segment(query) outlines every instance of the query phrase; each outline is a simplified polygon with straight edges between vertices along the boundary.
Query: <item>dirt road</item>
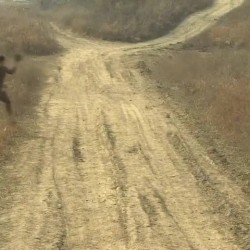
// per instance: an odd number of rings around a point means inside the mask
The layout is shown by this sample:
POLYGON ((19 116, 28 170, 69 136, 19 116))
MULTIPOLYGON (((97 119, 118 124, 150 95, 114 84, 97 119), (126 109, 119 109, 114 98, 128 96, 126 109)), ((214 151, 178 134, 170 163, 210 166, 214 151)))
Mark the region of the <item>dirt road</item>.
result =
MULTIPOLYGON (((192 136, 190 132, 178 118, 174 109, 167 105, 168 99, 163 99, 151 85, 146 75, 142 74, 143 62, 138 62, 135 55, 145 48, 158 49, 171 43, 180 42, 204 29, 208 24, 200 17, 218 17, 229 11, 229 1, 218 1, 218 5, 189 19, 167 37, 145 44, 131 45, 102 42, 76 38, 61 32, 58 36, 61 43, 67 50, 59 59, 59 67, 53 73, 42 95, 42 99, 37 108, 38 118, 34 121, 29 120, 30 131, 24 142, 19 146, 14 159, 1 166, 0 229, 0 249, 6 250, 83 249, 93 250, 98 249, 180 250, 191 249, 195 250, 248 249, 248 213, 249 197, 230 179, 221 172, 219 167, 209 157, 206 151, 192 136)), ((237 5, 242 1, 230 1, 237 5)))

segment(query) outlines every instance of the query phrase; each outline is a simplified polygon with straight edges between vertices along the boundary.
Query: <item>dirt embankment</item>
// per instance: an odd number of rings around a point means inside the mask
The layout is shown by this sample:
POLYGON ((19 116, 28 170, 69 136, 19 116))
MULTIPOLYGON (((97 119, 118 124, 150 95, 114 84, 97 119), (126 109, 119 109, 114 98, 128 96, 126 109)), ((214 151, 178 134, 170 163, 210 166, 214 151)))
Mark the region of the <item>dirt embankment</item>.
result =
POLYGON ((53 10, 53 15, 60 24, 71 29, 75 32, 108 40, 117 41, 122 41, 135 42, 149 40, 166 34, 175 27, 186 17, 190 14, 207 7, 211 5, 214 0, 158 0, 157 4, 151 0, 139 1, 141 0, 129 0, 125 1, 117 0, 110 1, 100 0, 96 0, 94 1, 86 1, 82 2, 78 1, 72 1, 67 7, 62 7, 58 10, 53 10), (74 6, 72 2, 76 2, 74 6))

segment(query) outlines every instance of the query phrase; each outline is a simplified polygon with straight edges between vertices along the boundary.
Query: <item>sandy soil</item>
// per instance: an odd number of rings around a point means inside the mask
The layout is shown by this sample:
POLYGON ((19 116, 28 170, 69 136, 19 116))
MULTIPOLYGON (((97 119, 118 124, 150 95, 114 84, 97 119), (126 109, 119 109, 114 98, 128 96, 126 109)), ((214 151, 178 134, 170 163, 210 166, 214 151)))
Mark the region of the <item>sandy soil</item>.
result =
POLYGON ((192 250, 249 249, 248 231, 245 225, 249 225, 249 199, 237 184, 225 176, 218 166, 210 159, 205 150, 192 136, 188 128, 179 120, 173 107, 167 105, 168 100, 163 98, 148 82, 146 75, 141 70, 143 62, 138 62, 135 56, 142 50, 151 48, 151 53, 171 43, 181 42, 205 29, 211 24, 207 21, 219 17, 243 2, 221 0, 212 8, 195 15, 190 18, 168 36, 159 40, 137 46, 75 38, 70 34, 57 30, 60 43, 66 48, 66 52, 58 59, 58 66, 51 74, 51 78, 43 92, 41 101, 37 108, 37 120, 28 119, 25 126, 30 126, 29 134, 23 135, 25 141, 15 149, 15 157, 1 165, 0 202, 0 249, 6 250, 65 249, 120 249, 192 250), (238 235, 228 225, 241 228, 238 235))

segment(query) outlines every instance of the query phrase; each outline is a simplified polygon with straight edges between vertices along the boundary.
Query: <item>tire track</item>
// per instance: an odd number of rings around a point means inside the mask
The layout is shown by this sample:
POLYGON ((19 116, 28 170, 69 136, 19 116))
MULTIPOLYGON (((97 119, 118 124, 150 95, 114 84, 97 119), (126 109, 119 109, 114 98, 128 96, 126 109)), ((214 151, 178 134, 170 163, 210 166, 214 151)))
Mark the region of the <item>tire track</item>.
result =
POLYGON ((194 177, 198 180, 201 190, 207 198, 213 208, 214 213, 219 214, 222 218, 223 230, 227 229, 228 230, 232 231, 236 239, 234 240, 238 243, 241 243, 243 249, 247 249, 249 247, 248 243, 247 243, 241 242, 241 239, 248 236, 250 230, 249 225, 250 225, 247 217, 248 211, 244 212, 243 208, 248 206, 242 201, 241 203, 238 198, 232 202, 229 195, 225 195, 223 191, 217 187, 219 183, 211 177, 213 176, 208 175, 205 170, 199 167, 199 163, 192 154, 192 152, 177 136, 173 136, 170 140, 173 146, 179 153, 183 158, 190 170, 194 177), (237 203, 235 202, 237 199, 237 203))
POLYGON ((126 166, 124 165, 122 160, 117 153, 116 146, 116 136, 111 126, 106 115, 102 110, 101 115, 101 122, 102 126, 100 135, 106 148, 108 146, 108 156, 111 163, 113 167, 112 172, 114 179, 116 189, 117 197, 116 197, 118 205, 117 207, 120 227, 121 228, 126 248, 129 243, 129 239, 127 229, 127 201, 126 203, 127 195, 127 189, 128 191, 127 183, 127 179, 126 166))
MULTIPOLYGON (((154 89, 148 87, 148 79, 138 67, 135 55, 141 53, 145 49, 158 50, 170 43, 174 43, 185 40, 185 36, 191 37, 210 25, 207 19, 222 15, 232 9, 227 0, 218 0, 213 8, 194 15, 167 37, 147 44, 131 45, 105 43, 72 37, 70 34, 61 33, 58 37, 64 47, 69 48, 61 60, 61 77, 49 82, 39 106, 36 133, 35 137, 29 138, 12 163, 11 175, 16 175, 20 183, 9 201, 10 205, 1 214, 0 223, 4 222, 4 240, 0 237, 0 247, 4 250, 56 249, 60 250, 75 249, 108 250, 112 249, 127 250, 165 250, 186 249, 233 250, 249 247, 243 237, 247 231, 239 230, 238 241, 234 245, 232 231, 222 221, 228 218, 221 214, 229 209, 221 208, 222 213, 215 213, 218 200, 223 201, 225 206, 229 205, 234 218, 229 225, 239 225, 247 219, 248 201, 234 182, 228 180, 213 162, 207 156, 203 149, 172 114, 167 120, 165 115, 172 110, 154 89), (210 191, 206 192, 205 186, 210 187, 210 191)), ((238 4, 242 1, 233 1, 238 4)))
MULTIPOLYGON (((144 157, 144 161, 146 161, 146 165, 150 165, 149 166, 150 171, 155 173, 157 180, 158 185, 160 184, 164 186, 167 179, 163 180, 158 179, 160 174, 164 176, 162 171, 164 168, 163 162, 166 163, 171 159, 175 167, 176 166, 180 165, 176 170, 185 164, 178 159, 176 163, 172 157, 171 152, 175 154, 177 158, 179 158, 178 152, 174 152, 171 148, 171 144, 168 144, 168 141, 163 141, 162 133, 155 133, 155 131, 160 131, 165 128, 167 135, 168 131, 178 131, 175 127, 174 129, 172 123, 170 127, 165 125, 163 120, 162 122, 162 116, 159 120, 158 114, 156 117, 155 113, 161 114, 163 112, 153 112, 149 110, 144 110, 145 113, 151 113, 151 115, 147 114, 146 116, 144 113, 144 119, 141 118, 142 114, 136 107, 137 112, 133 112, 131 115, 131 111, 127 111, 126 107, 123 103, 122 107, 123 113, 127 121, 129 114, 131 118, 135 121, 135 125, 138 132, 132 134, 137 135, 142 138, 138 140, 137 145, 139 145, 134 152, 137 153, 139 148, 143 148, 140 144, 140 140, 147 140, 141 145, 145 145, 143 151, 147 151, 154 155, 150 158, 154 160, 152 162, 148 160, 149 157, 144 157), (166 149, 164 154, 168 155, 162 156, 155 154, 156 151, 163 153, 165 150, 158 148, 157 144, 154 143, 158 141, 161 143, 166 147, 166 149), (145 117, 150 117, 150 118, 154 117, 155 123, 152 119, 148 120, 145 120, 145 117), (162 138, 156 138, 159 134, 162 138), (138 118, 139 111, 141 113, 138 118), (154 125, 158 122, 158 126, 154 125), (156 161, 157 158, 161 161, 156 161), (152 169, 158 169, 156 170, 152 171, 152 169), (158 168, 154 167, 158 165, 158 168), (154 128, 154 130, 151 129, 154 128)), ((181 177, 182 181, 186 181, 187 177, 183 179, 183 174, 180 175, 179 169, 178 172, 173 174, 169 173, 165 173, 165 174, 171 178, 177 178, 181 177)), ((191 245, 195 242, 189 242, 190 248, 196 249, 191 245)), ((185 228, 185 231, 182 230, 182 232, 187 232, 185 228)), ((143 106, 141 102, 139 106, 143 106)), ((187 210, 186 212, 191 213, 189 211, 187 210)), ((131 109, 134 111, 134 107, 131 109)), ((205 204, 201 205, 205 207, 205 204)), ((193 244, 197 246, 197 243, 193 244)), ((190 232, 187 234, 190 235, 190 232)), ((130 122, 131 125, 131 119, 130 122)), ((198 186, 197 189, 198 192, 198 186)))

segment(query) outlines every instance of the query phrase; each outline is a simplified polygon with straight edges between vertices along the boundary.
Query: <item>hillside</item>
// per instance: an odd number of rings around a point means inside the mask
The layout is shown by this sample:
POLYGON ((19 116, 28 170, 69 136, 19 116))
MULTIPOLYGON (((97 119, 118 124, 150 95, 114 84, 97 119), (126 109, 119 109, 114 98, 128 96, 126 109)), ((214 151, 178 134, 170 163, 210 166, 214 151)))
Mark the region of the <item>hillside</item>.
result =
POLYGON ((71 28, 75 32, 109 40, 136 42, 141 41, 149 40, 166 34, 177 25, 186 17, 190 14, 207 7, 213 3, 213 0, 158 0, 157 4, 151 0, 129 0, 125 1, 117 0, 107 0, 81 1, 71 1, 67 6, 63 6, 53 12, 59 22, 65 27, 71 28))

